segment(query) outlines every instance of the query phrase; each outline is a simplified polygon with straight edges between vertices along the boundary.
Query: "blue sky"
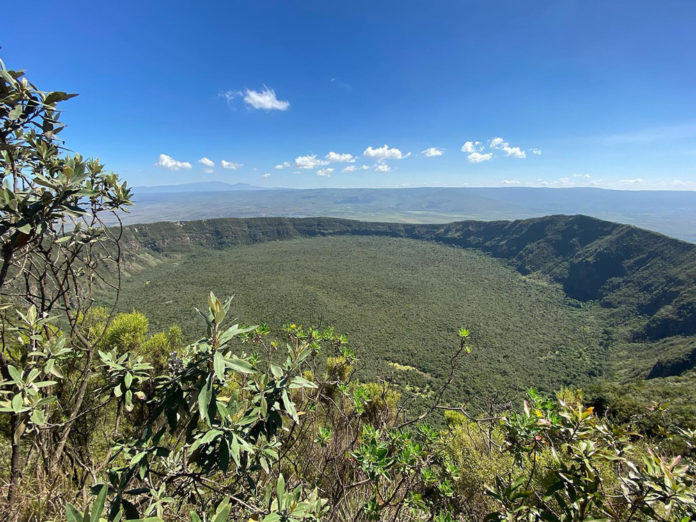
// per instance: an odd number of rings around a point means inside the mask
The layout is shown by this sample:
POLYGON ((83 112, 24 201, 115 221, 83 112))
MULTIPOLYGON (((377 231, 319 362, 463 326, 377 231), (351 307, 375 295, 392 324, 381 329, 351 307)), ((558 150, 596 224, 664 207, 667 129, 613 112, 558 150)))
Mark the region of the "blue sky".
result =
POLYGON ((0 56, 9 68, 23 68, 40 88, 81 93, 64 105, 68 147, 101 160, 136 186, 215 180, 292 187, 487 186, 521 185, 627 188, 696 189, 696 4, 693 0, 629 1, 584 0, 414 1, 308 1, 140 2, 19 2, 4 14, 0 56))

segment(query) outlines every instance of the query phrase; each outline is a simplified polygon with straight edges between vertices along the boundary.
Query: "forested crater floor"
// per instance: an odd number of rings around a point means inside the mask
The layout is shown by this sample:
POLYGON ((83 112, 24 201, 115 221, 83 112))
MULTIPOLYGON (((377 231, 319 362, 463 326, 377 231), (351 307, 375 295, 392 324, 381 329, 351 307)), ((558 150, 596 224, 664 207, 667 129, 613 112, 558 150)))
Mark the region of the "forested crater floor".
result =
POLYGON ((199 332, 195 311, 203 289, 211 289, 218 295, 235 295, 233 312, 242 323, 328 325, 347 335, 360 360, 359 375, 366 380, 382 379, 395 383, 418 402, 428 397, 449 370, 449 349, 456 330, 462 324, 473 332, 473 351, 465 360, 447 399, 479 403, 510 398, 532 385, 551 392, 561 387, 632 382, 636 397, 658 394, 685 404, 692 391, 696 324, 696 246, 640 229, 581 216, 553 216, 509 222, 461 222, 442 225, 412 225, 362 222, 329 218, 275 218, 225 219, 130 226, 125 229, 126 272, 120 306, 122 310, 138 309, 149 316, 153 330, 179 323, 185 332, 199 332))

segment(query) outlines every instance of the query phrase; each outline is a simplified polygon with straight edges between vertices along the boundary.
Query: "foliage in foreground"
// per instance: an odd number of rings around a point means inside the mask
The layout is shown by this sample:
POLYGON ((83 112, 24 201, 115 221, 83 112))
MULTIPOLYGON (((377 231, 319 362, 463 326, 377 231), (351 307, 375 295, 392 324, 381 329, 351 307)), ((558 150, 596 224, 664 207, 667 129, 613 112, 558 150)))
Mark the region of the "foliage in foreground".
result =
MULTIPOLYGON (((144 334, 139 314, 123 314, 103 339, 140 339, 123 352, 118 345, 102 346, 97 380, 105 384, 93 389, 100 413, 70 443, 70 454, 93 454, 90 463, 65 460, 72 476, 53 491, 42 491, 41 482, 59 478, 51 475, 51 455, 41 455, 41 433, 65 376, 46 383, 13 366, 13 380, 2 382, 2 390, 19 387, 24 391, 4 396, 3 412, 21 411, 27 418, 27 469, 37 470, 22 477, 22 490, 34 492, 5 509, 23 519, 59 518, 120 520, 146 518, 153 520, 592 520, 689 520, 696 515, 696 478, 693 467, 696 433, 684 431, 648 441, 629 429, 608 422, 583 405, 581 393, 567 391, 554 400, 531 391, 520 411, 509 410, 476 420, 463 409, 432 404, 445 412, 448 428, 438 431, 423 423, 426 417, 406 418, 398 391, 384 383, 359 383, 353 378, 356 356, 342 335, 289 324, 277 338, 264 327, 223 326, 231 301, 222 302, 211 294, 207 311, 202 313, 208 334, 190 346, 174 348, 166 367, 158 374, 153 365, 161 355, 144 334), (680 448, 682 456, 666 455, 663 448, 680 448)), ((467 351, 467 330, 460 330, 461 342, 453 352, 453 362, 467 351)), ((41 349, 56 331, 31 334, 41 349)), ((49 356, 57 375, 70 374, 58 357, 49 356)), ((26 332, 38 332, 31 310, 25 314, 26 332)))

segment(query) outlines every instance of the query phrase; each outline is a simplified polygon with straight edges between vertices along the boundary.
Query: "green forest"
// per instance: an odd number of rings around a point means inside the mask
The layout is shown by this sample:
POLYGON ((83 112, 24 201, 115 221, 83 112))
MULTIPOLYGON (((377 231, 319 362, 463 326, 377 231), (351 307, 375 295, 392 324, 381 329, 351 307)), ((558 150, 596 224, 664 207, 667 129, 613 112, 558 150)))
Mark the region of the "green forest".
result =
POLYGON ((113 226, 132 204, 132 189, 97 160, 68 151, 61 140, 60 103, 74 96, 60 91, 45 92, 0 62, 0 146, 1 162, 0 377, 0 512, 6 520, 284 522, 321 520, 460 521, 693 520, 696 516, 696 416, 694 411, 696 363, 696 246, 658 234, 583 216, 553 216, 526 220, 419 225, 362 222, 327 218, 260 218, 113 226))

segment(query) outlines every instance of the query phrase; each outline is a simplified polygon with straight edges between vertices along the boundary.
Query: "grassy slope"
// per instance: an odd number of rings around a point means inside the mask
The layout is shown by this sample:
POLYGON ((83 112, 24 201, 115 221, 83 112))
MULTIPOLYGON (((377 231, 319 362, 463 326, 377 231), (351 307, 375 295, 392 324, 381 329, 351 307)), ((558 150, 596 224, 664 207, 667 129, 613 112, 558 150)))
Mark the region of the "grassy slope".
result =
POLYGON ((448 369, 450 351, 456 344, 456 328, 463 324, 473 331, 474 354, 466 358, 451 398, 491 397, 493 389, 502 397, 511 397, 533 384, 551 391, 565 384, 581 383, 599 372, 605 356, 600 344, 601 326, 595 315, 599 307, 576 308, 568 305, 561 288, 534 278, 524 277, 499 260, 477 252, 408 239, 368 237, 327 237, 271 242, 219 250, 205 249, 164 261, 151 268, 135 271, 125 279, 123 309, 136 308, 147 312, 156 328, 164 328, 173 323, 181 323, 187 332, 200 333, 200 321, 192 311, 194 306, 202 306, 207 288, 219 295, 236 294, 234 312, 243 323, 265 321, 275 327, 289 322, 330 325, 347 335, 362 359, 361 376, 367 379, 385 378, 418 387, 420 392, 435 388, 448 369), (395 369, 398 365, 412 367, 416 370, 395 369))

